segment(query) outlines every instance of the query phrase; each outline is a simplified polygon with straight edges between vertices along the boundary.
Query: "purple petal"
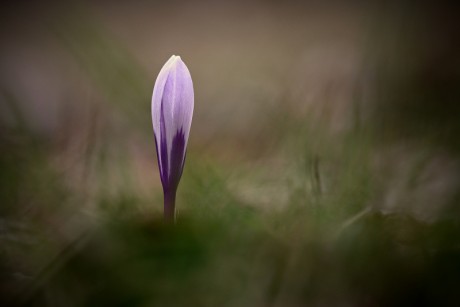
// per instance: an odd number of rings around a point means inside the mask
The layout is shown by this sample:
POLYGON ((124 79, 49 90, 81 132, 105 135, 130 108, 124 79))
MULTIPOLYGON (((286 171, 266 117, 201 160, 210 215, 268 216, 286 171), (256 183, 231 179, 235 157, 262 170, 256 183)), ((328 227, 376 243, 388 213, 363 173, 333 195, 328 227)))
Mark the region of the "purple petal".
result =
POLYGON ((167 146, 167 140, 165 124, 164 113, 164 108, 162 103, 160 111, 161 112, 160 119, 160 155, 162 163, 161 163, 160 167, 161 177, 163 185, 166 185, 168 181, 169 175, 169 160, 167 146))
POLYGON ((152 99, 152 118, 161 180, 163 184, 164 189, 176 189, 180 179, 182 172, 193 113, 194 101, 193 85, 189 71, 179 56, 172 56, 162 68, 157 78, 154 89, 152 99))
POLYGON ((186 149, 184 132, 181 129, 175 136, 172 143, 171 156, 170 154, 171 160, 170 159, 171 167, 171 175, 169 179, 169 184, 172 189, 177 189, 182 172, 185 160, 185 153, 186 149))

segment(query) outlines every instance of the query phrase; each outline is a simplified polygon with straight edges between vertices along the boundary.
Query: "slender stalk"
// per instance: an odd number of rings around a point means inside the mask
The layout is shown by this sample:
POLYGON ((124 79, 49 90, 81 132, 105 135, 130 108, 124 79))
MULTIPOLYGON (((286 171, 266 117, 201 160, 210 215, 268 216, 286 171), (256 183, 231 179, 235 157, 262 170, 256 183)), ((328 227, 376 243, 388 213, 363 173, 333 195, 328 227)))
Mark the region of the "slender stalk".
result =
POLYGON ((165 189, 164 194, 164 217, 165 221, 170 222, 175 222, 175 205, 176 193, 177 192, 168 190, 167 192, 165 189))

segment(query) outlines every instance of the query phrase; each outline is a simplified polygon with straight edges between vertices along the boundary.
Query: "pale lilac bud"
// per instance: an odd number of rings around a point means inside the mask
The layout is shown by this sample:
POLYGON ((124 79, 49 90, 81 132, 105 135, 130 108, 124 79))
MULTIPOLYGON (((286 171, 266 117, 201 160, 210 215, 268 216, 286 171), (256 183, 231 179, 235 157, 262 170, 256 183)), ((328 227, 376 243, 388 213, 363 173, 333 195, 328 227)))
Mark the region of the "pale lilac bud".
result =
POLYGON ((182 173, 184 165, 187 145, 192 120, 194 105, 194 95, 192 79, 189 70, 179 56, 173 56, 166 63, 161 70, 156 80, 153 91, 152 102, 152 118, 158 162, 161 180, 163 187, 165 202, 165 217, 169 219, 174 218, 175 210, 175 198, 176 192, 182 173))

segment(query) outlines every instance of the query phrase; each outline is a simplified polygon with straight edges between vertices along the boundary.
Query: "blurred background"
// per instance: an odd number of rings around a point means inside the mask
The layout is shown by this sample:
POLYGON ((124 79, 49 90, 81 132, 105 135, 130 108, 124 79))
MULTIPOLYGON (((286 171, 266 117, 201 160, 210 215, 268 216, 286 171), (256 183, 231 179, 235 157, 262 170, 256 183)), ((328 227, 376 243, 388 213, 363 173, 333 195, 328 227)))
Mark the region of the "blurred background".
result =
POLYGON ((446 2, 416 3, 261 1, 105 1, 21 3, 2 3, 0 22, 0 306, 459 306, 460 275, 460 37, 457 10, 446 2), (178 218, 175 226, 162 223, 163 198, 156 158, 150 111, 151 96, 157 73, 172 54, 180 55, 191 71, 195 92, 195 108, 186 163, 177 198, 178 218))

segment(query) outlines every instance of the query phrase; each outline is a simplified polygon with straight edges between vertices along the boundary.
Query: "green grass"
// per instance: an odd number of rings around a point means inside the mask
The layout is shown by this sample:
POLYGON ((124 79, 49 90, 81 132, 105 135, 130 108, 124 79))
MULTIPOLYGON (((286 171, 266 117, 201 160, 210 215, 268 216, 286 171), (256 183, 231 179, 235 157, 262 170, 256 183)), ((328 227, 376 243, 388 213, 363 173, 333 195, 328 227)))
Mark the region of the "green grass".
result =
MULTIPOLYGON (((150 198, 140 197, 127 190, 110 197, 99 196, 99 204, 92 214, 83 214, 76 218, 82 222, 72 240, 51 232, 67 221, 52 221, 56 226, 46 225, 53 216, 69 218, 62 210, 78 211, 75 195, 54 178, 58 175, 34 154, 29 161, 26 156, 19 164, 29 163, 26 169, 10 169, 7 177, 29 174, 19 182, 11 183, 19 187, 31 187, 17 194, 38 198, 33 214, 23 214, 16 208, 2 220, 11 239, 2 239, 3 276, 25 275, 13 282, 6 276, 3 284, 12 284, 13 291, 4 293, 7 302, 29 305, 84 306, 293 306, 309 305, 332 306, 346 304, 362 306, 369 305, 456 305, 460 252, 458 242, 460 227, 457 219, 445 219, 429 224, 402 213, 383 214, 373 206, 379 194, 371 169, 372 145, 369 138, 359 133, 342 137, 340 142, 324 137, 322 146, 311 145, 307 140, 313 136, 301 129, 293 129, 289 139, 278 141, 285 160, 285 175, 273 178, 270 187, 287 194, 286 203, 257 205, 257 198, 245 202, 229 181, 236 180, 258 185, 264 193, 262 176, 267 176, 268 163, 231 169, 217 162, 203 161, 196 155, 189 155, 178 197, 179 216, 175 225, 165 224, 161 218, 161 195, 160 190, 150 198), (39 183, 49 177, 45 190, 39 183), (27 227, 14 227, 15 220, 27 227), (33 242, 25 244, 28 235, 33 242)), ((3 165, 9 165, 11 157, 2 154, 3 165)))

